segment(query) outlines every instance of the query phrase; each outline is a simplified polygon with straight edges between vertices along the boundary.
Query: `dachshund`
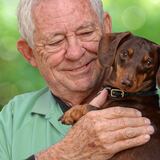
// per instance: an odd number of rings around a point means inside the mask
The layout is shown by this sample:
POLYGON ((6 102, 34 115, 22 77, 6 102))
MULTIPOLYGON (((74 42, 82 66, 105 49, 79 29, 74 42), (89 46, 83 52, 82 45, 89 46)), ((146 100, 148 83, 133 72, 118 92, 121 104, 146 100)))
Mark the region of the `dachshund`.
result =
POLYGON ((95 97, 97 90, 100 90, 104 88, 108 90, 109 97, 104 105, 99 109, 102 109, 115 106, 130 107, 137 109, 141 111, 143 116, 148 117, 155 129, 155 132, 152 136, 150 141, 145 145, 126 150, 116 154, 111 160, 160 160, 160 118, 159 97, 157 91, 157 84, 160 80, 160 73, 159 69, 160 61, 160 47, 159 45, 144 38, 136 36, 129 32, 122 32, 120 33, 115 33, 107 34, 103 36, 100 42, 98 54, 99 61, 101 65, 104 70, 104 76, 101 82, 100 86, 96 87, 95 91, 84 100, 81 105, 76 105, 71 108, 67 111, 64 114, 60 119, 63 124, 73 124, 76 122, 84 115, 88 112, 93 110, 97 110, 97 108, 88 104, 93 97, 95 97))

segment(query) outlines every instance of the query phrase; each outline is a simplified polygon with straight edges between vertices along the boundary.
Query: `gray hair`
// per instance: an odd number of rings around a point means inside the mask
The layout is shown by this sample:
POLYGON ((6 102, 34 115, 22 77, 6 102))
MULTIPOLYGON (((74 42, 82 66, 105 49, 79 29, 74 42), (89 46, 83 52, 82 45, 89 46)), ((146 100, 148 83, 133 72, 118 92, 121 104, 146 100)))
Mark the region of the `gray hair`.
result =
MULTIPOLYGON (((19 31, 21 35, 22 38, 26 40, 30 47, 33 48, 34 44, 33 39, 33 35, 35 28, 32 17, 32 9, 34 5, 40 1, 41 0, 20 0, 18 7, 17 13, 18 23, 19 31)), ((103 7, 102 0, 90 0, 91 4, 97 15, 101 23, 103 20, 103 7)))

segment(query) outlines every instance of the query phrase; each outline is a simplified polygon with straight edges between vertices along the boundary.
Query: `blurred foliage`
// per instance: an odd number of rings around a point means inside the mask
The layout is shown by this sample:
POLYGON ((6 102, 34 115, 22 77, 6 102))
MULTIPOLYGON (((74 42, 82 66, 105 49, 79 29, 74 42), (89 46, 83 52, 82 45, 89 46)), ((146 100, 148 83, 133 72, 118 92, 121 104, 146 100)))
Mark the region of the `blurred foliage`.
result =
MULTIPOLYGON (((30 66, 19 53, 16 48, 16 42, 19 37, 17 26, 16 15, 16 8, 18 0, 0 0, 0 60, 0 108, 10 100, 15 95, 30 91, 35 90, 44 86, 45 84, 38 71, 30 66)), ((155 42, 160 43, 160 0, 130 0, 126 1, 122 0, 103 0, 104 5, 104 9, 109 12, 112 18, 113 24, 113 32, 127 31, 131 31, 136 34, 150 39, 155 42)))
POLYGON ((18 0, 0 0, 0 53, 0 108, 5 104, 13 97, 18 94, 19 94, 30 91, 35 90, 44 86, 44 82, 40 75, 38 71, 26 62, 19 52, 17 51, 16 46, 16 42, 17 40, 20 36, 18 32, 17 22, 16 15, 16 8, 18 0))
POLYGON ((114 32, 125 31, 131 31, 136 34, 140 36, 145 37, 151 40, 160 44, 160 11, 159 13, 160 7, 160 0, 130 0, 126 1, 122 0, 103 0, 104 4, 104 9, 108 11, 110 14, 112 18, 113 26, 113 30, 114 32))

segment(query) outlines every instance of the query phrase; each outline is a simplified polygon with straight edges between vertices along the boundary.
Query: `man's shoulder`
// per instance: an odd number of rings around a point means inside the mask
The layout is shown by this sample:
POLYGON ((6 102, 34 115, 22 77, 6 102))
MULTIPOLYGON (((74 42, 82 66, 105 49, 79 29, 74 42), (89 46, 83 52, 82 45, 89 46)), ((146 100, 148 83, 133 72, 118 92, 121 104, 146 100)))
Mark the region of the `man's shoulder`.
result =
POLYGON ((49 90, 48 87, 46 87, 35 91, 27 92, 16 96, 10 101, 18 101, 22 102, 36 98, 37 98, 46 93, 50 91, 49 90))
POLYGON ((14 112, 14 111, 18 109, 19 111, 27 109, 27 110, 32 109, 33 106, 40 97, 43 98, 43 94, 44 95, 50 92, 48 88, 49 87, 45 87, 45 88, 40 89, 36 91, 29 92, 21 94, 16 96, 7 103, 9 104, 7 104, 3 107, 2 112, 6 110, 10 110, 13 114, 14 112))

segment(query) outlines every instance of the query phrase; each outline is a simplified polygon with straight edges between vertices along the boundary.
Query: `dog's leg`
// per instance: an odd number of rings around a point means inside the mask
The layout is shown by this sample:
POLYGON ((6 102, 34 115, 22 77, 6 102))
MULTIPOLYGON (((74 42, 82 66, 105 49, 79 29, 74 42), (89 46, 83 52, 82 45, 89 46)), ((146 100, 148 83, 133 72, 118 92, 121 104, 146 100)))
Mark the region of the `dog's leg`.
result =
POLYGON ((86 104, 82 105, 76 105, 74 106, 70 109, 63 114, 65 115, 61 115, 63 116, 59 118, 59 121, 63 122, 61 123, 63 124, 72 125, 78 121, 79 119, 90 111, 95 110, 99 109, 98 108, 93 106, 89 104, 86 104))

